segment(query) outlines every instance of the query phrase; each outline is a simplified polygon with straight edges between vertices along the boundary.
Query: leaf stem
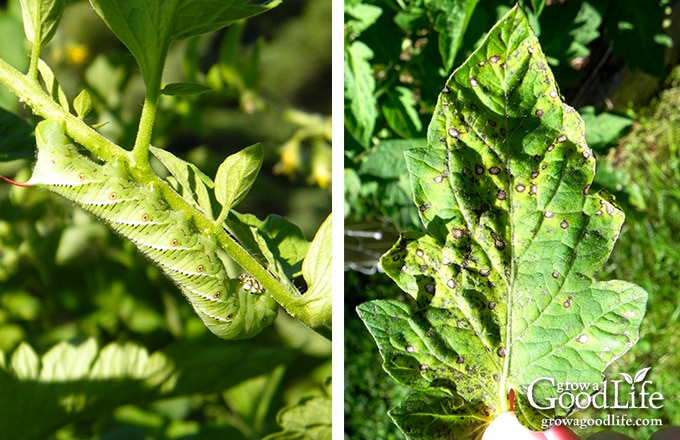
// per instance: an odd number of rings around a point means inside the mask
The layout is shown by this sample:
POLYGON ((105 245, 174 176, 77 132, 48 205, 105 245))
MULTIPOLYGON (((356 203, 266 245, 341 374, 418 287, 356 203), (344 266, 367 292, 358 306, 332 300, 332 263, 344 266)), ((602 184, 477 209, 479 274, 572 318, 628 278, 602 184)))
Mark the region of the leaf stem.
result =
POLYGON ((41 49, 41 45, 39 41, 33 43, 31 51, 29 68, 27 74, 28 78, 29 78, 35 82, 38 82, 38 66, 41 49))
POLYGON ((148 157, 151 140, 159 96, 158 90, 151 91, 147 87, 147 95, 145 99, 140 119, 136 138, 132 154, 133 161, 135 166, 140 166, 146 168, 150 167, 148 157))

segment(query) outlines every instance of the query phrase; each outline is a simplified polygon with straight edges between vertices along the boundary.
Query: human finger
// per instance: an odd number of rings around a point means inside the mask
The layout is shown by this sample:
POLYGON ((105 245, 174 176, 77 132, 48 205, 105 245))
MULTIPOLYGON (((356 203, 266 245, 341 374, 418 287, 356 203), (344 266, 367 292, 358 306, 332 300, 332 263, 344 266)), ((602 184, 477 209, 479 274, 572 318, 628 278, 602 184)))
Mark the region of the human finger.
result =
POLYGON ((547 440, 580 440, 580 437, 568 428, 562 425, 556 425, 551 428, 545 432, 545 436, 547 440))
POLYGON ((672 426, 670 427, 663 428, 650 437, 650 440, 680 440, 680 427, 676 426, 672 426))
POLYGON ((593 435, 588 438, 588 440, 633 440, 632 438, 623 434, 615 432, 609 431, 600 432, 593 435))
POLYGON ((483 435, 482 440, 504 440, 508 439, 519 440, 548 440, 544 433, 532 431, 522 425, 517 418, 514 411, 509 411, 498 416, 488 426, 483 435))

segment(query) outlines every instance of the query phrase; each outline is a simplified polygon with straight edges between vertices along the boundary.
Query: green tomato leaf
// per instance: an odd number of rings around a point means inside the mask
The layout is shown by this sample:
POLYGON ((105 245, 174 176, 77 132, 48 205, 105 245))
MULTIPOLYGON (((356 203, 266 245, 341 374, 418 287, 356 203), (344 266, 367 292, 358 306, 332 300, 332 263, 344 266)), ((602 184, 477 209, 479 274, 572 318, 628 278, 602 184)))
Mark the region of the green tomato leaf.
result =
POLYGON ((167 151, 152 146, 150 149, 151 153, 157 158, 176 180, 179 186, 178 190, 184 199, 190 202, 210 218, 214 218, 213 211, 213 200, 211 196, 214 186, 213 181, 195 165, 179 158, 167 151))
MULTIPOLYGON (((589 193, 595 172, 595 158, 585 141, 584 124, 577 112, 563 103, 538 41, 523 11, 516 6, 493 28, 479 48, 449 78, 439 98, 428 133, 428 146, 405 152, 416 204, 427 233, 405 233, 381 261, 385 271, 418 304, 414 309, 394 301, 375 301, 359 305, 359 313, 377 342, 384 359, 384 367, 397 381, 429 395, 446 395, 466 401, 464 414, 444 406, 431 415, 438 423, 423 423, 409 435, 413 438, 452 438, 435 430, 442 422, 458 424, 462 438, 478 438, 477 423, 509 410, 508 391, 515 390, 518 418, 526 425, 538 430, 543 418, 568 415, 570 408, 557 407, 540 413, 528 404, 528 384, 540 377, 551 377, 557 382, 601 382, 604 369, 637 342, 640 323, 645 311, 647 292, 635 285, 622 281, 594 281, 594 277, 606 261, 619 234, 625 216, 608 195, 589 193)), ((542 406, 558 394, 554 387, 534 388, 533 399, 542 406)), ((400 426, 407 426, 406 413, 393 415, 400 426)), ((420 397, 427 405, 432 397, 420 397)))
POLYGON ((258 229, 258 234, 262 236, 266 243, 266 248, 271 250, 275 255, 272 260, 281 266, 282 273, 287 278, 291 279, 300 274, 302 270, 302 263, 308 251, 309 243, 305 238, 299 227, 285 218, 277 215, 269 215, 258 229))
POLYGON ((297 439, 318 440, 332 440, 332 405, 331 398, 326 396, 313 396, 302 400, 295 405, 289 406, 281 410, 277 415, 277 421, 284 430, 267 436, 262 440, 293 440, 297 439))
POLYGON ((406 165, 403 159, 405 151, 417 145, 426 145, 425 139, 387 139, 379 142, 361 165, 359 171, 361 174, 374 176, 385 179, 397 179, 408 172, 406 165))
POLYGON ((374 95, 376 85, 371 66, 369 60, 373 59, 373 52, 367 45, 359 40, 345 46, 344 81, 344 97, 349 111, 345 111, 345 125, 360 144, 368 147, 374 129, 377 116, 377 101, 374 95))
POLYGON ((176 11, 178 19, 174 23, 171 32, 171 40, 179 40, 218 30, 244 19, 263 13, 281 4, 282 0, 270 0, 258 4, 249 0, 179 0, 176 11))
POLYGON ((269 215, 263 222, 251 214, 242 214, 232 210, 225 222, 225 228, 238 239, 242 246, 253 255, 257 256, 262 264, 268 266, 268 270, 274 274, 281 283, 290 283, 289 279, 296 277, 301 273, 301 267, 303 259, 307 252, 309 244, 299 227, 283 217, 276 215, 269 215))
POLYGON ((92 338, 79 343, 62 342, 54 346, 40 358, 28 344, 22 341, 12 354, 0 353, 0 398, 3 420, 2 432, 7 438, 38 439, 49 438, 57 427, 65 425, 96 411, 112 411, 119 406, 198 393, 217 393, 274 370, 279 370, 294 359, 296 352, 288 348, 277 348, 251 341, 240 343, 203 343, 195 340, 170 344, 161 351, 150 352, 142 346, 131 342, 109 344, 100 349, 92 338), (17 396, 33 396, 39 399, 28 399, 17 405, 17 396), (34 420, 37 413, 43 413, 39 423, 34 420))
POLYGON ((155 91, 159 86, 167 52, 172 41, 181 39, 220 29, 236 21, 262 13, 280 4, 280 0, 273 0, 260 5, 252 5, 249 0, 172 0, 168 1, 154 0, 143 1, 117 0, 91 0, 93 7, 107 25, 128 48, 139 64, 147 88, 155 91))
POLYGON ((246 423, 252 426, 261 426, 265 421, 265 417, 270 409, 285 373, 285 368, 282 366, 275 368, 263 375, 240 383, 224 392, 222 396, 232 411, 246 423))
POLYGON ((65 0, 20 0, 25 33, 28 40, 34 44, 38 43, 41 47, 48 43, 54 35, 56 31, 64 10, 65 4, 65 0))
POLYGON ((332 284, 331 261, 332 239, 332 218, 330 214, 319 229, 310 245, 306 256, 302 264, 302 272, 308 286, 308 290, 300 299, 304 304, 309 317, 303 320, 313 328, 324 326, 330 329, 332 318, 332 284))
POLYGON ((69 111, 69 102, 64 92, 48 64, 41 59, 38 59, 38 70, 44 82, 46 91, 50 94, 54 101, 58 102, 64 110, 69 111))
POLYGON ((408 396, 393 409, 389 413, 399 428, 411 438, 416 437, 426 426, 429 431, 435 430, 441 434, 440 438, 463 440, 479 438, 486 426, 486 420, 477 416, 484 413, 485 409, 480 403, 466 404, 460 397, 453 397, 445 393, 430 395, 425 395, 417 393, 413 393, 408 396))
POLYGON ((184 82, 179 83, 172 83, 165 85, 161 91, 162 94, 170 96, 189 96, 196 95, 208 92, 212 90, 210 87, 200 84, 196 83, 184 82))
POLYGON ((354 4, 350 4, 350 2, 345 2, 344 7, 344 11, 347 18, 346 21, 346 30, 350 36, 357 36, 360 34, 376 22, 383 12, 382 8, 379 6, 360 3, 354 4))
POLYGON ((462 44, 464 35, 479 0, 459 0, 455 1, 445 0, 430 0, 425 2, 428 8, 436 13, 433 27, 439 34, 439 50, 446 69, 450 69, 453 65, 457 54, 462 44))
POLYGON ((546 0, 531 0, 531 3, 536 16, 539 16, 545 6, 546 0))
POLYGON ((79 118, 82 119, 86 117, 90 113, 92 109, 92 102, 90 94, 86 90, 82 90, 75 98, 73 104, 75 110, 79 118))
POLYGON ((580 109, 580 113, 586 125, 586 139, 591 148, 604 150, 608 145, 615 145, 625 132, 633 123, 632 119, 627 117, 607 112, 596 114, 595 107, 589 106, 580 109))
POLYGON ((40 361, 38 356, 32 348, 32 347, 24 342, 21 342, 15 351, 11 359, 10 367, 15 373, 18 379, 25 380, 34 380, 38 379, 40 368, 40 361))
POLYGON ((263 147, 259 144, 255 144, 227 157, 219 166, 215 178, 215 196, 217 200, 222 206, 222 211, 217 220, 218 223, 222 223, 226 218, 230 209, 242 201, 245 197, 252 186, 260 170, 263 160, 263 147))
POLYGON ((388 124, 400 137, 407 138, 412 138, 417 136, 422 130, 422 124, 417 109, 417 103, 411 90, 405 87, 397 86, 394 90, 395 93, 390 93, 387 100, 382 106, 382 111, 388 124))

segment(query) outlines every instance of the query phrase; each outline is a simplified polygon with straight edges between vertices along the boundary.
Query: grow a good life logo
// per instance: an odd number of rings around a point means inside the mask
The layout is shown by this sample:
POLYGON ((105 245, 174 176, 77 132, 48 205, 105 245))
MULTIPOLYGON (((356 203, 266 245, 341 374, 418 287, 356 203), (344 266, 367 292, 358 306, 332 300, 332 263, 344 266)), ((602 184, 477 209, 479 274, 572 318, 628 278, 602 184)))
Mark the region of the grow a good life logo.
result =
POLYGON ((652 391, 653 382, 645 379, 651 367, 647 367, 638 371, 634 376, 624 373, 619 373, 623 379, 605 381, 596 383, 564 382, 556 382, 554 378, 546 377, 540 377, 531 382, 528 388, 528 398, 531 405, 536 409, 545 410, 560 408, 568 411, 574 407, 581 409, 589 407, 600 409, 662 409, 664 397, 661 392, 652 391), (543 396, 550 395, 555 397, 544 397, 538 398, 535 393, 540 389, 539 395, 543 396), (552 388, 552 392, 547 392, 549 388, 552 388))

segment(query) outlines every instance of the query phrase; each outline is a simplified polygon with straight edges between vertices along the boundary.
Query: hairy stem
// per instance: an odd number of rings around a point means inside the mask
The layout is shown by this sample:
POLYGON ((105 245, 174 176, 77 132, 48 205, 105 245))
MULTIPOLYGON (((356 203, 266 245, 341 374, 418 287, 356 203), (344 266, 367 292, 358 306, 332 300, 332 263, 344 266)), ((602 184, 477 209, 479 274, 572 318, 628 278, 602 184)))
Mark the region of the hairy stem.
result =
POLYGON ((38 81, 38 66, 41 49, 41 45, 37 42, 32 44, 32 49, 30 59, 29 69, 27 75, 31 80, 37 83, 38 81))
POLYGON ((0 83, 2 83, 24 103, 32 109, 33 113, 45 119, 64 120, 67 134, 77 142, 102 159, 108 161, 128 155, 127 151, 116 145, 60 106, 42 89, 37 81, 33 81, 0 58, 0 83))
POLYGON ((147 168, 149 167, 148 157, 151 140, 159 95, 157 91, 151 92, 147 88, 147 96, 145 99, 139 124, 135 143, 132 154, 135 166, 139 166, 147 168))

